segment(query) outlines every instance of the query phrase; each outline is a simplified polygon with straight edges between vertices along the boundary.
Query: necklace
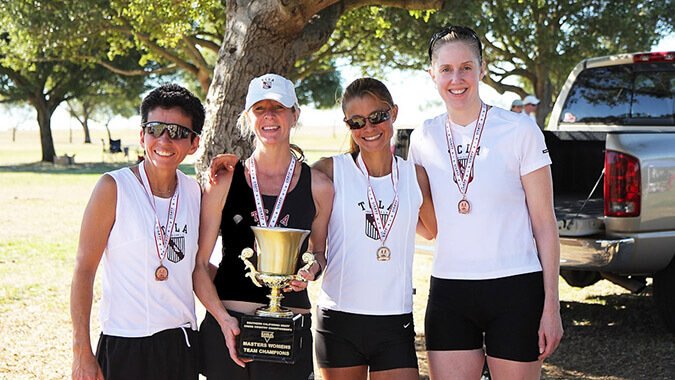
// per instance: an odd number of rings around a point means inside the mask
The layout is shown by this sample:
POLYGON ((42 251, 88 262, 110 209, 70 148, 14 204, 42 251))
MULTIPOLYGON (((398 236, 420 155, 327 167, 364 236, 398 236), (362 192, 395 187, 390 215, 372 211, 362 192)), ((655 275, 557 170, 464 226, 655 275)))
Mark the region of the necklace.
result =
POLYGON ((397 214, 399 204, 398 189, 398 164, 395 156, 392 157, 391 178, 392 184, 394 191, 394 196, 386 222, 383 221, 383 216, 380 212, 374 190, 371 184, 369 171, 360 153, 357 158, 359 170, 366 176, 368 185, 367 192, 369 204, 379 236, 381 244, 376 253, 376 257, 378 261, 389 261, 391 257, 391 250, 385 244, 387 238, 397 214))
POLYGON ((476 156, 485 121, 488 108, 486 104, 481 102, 481 109, 479 117, 476 122, 467 160, 465 167, 461 168, 453 139, 450 125, 452 121, 448 113, 448 119, 445 124, 447 142, 448 146, 448 151, 456 184, 462 197, 458 204, 458 212, 465 215, 470 213, 471 207, 466 195, 468 188, 476 156))
POLYGON ((163 265, 163 259, 166 257, 170 243, 171 233, 173 230, 178 210, 179 192, 179 177, 177 177, 176 187, 170 202, 169 211, 167 215, 167 220, 165 225, 166 233, 162 230, 157 213, 157 210, 154 198, 144 166, 145 162, 138 166, 141 179, 147 198, 154 213, 155 218, 154 237, 156 250, 159 261, 159 265, 155 271, 155 279, 158 281, 164 281, 168 279, 169 273, 168 268, 163 265))
POLYGON ((288 189, 292 180, 296 162, 295 156, 291 154, 291 158, 282 187, 278 196, 274 207, 269 219, 269 221, 266 216, 257 178, 257 174, 255 160, 252 155, 249 159, 249 169, 251 181, 258 217, 258 224, 262 227, 275 227, 288 191, 288 189))

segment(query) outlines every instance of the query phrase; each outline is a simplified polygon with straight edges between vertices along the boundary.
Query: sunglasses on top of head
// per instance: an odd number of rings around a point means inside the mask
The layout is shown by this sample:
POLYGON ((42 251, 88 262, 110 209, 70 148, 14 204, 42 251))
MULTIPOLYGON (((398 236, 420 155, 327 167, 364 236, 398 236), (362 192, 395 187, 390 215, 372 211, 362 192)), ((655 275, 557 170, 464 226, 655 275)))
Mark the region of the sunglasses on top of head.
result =
POLYGON ((435 33, 432 36, 429 43, 428 54, 431 61, 433 53, 433 48, 437 41, 441 39, 450 33, 454 33, 458 36, 468 37, 476 41, 478 47, 479 55, 480 60, 482 61, 482 44, 479 37, 474 30, 470 28, 462 26, 456 26, 453 25, 446 27, 435 33))
POLYGON ((167 131, 170 139, 175 140, 184 139, 192 135, 196 136, 200 135, 191 129, 178 124, 160 122, 158 121, 149 121, 141 124, 144 132, 158 138, 163 134, 165 130, 167 131))
POLYGON ((373 126, 379 124, 390 119, 391 115, 390 113, 391 109, 375 111, 370 114, 366 117, 358 115, 353 116, 349 119, 345 118, 344 121, 348 126, 352 130, 356 130, 361 129, 365 127, 368 120, 373 126))

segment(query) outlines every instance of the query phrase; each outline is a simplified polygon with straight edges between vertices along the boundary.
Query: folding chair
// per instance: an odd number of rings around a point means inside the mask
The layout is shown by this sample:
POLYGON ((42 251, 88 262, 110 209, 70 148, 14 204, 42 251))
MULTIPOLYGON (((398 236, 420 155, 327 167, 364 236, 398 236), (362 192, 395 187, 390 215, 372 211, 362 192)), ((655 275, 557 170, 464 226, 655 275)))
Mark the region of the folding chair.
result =
POLYGON ((105 156, 110 155, 121 154, 128 160, 128 147, 122 147, 121 139, 108 139, 107 147, 104 139, 101 139, 102 144, 103 148, 102 155, 102 161, 105 162, 105 156))

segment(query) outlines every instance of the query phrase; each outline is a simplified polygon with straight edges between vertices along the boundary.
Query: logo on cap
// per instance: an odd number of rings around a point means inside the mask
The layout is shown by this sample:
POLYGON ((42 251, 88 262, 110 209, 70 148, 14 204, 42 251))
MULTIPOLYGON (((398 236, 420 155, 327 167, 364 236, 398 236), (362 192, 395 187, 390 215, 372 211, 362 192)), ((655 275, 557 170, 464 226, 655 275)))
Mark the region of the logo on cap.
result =
POLYGON ((261 80, 263 89, 271 89, 272 87, 272 83, 274 82, 274 78, 265 78, 261 80))

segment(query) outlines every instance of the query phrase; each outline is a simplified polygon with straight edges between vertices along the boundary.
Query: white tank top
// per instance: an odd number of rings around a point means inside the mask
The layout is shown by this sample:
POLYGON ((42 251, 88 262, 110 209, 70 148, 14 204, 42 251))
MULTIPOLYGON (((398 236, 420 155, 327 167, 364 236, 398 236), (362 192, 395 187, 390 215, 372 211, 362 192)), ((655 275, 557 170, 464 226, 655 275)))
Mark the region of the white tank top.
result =
MULTIPOLYGON (((399 208, 385 244, 391 251, 390 261, 378 261, 376 253, 381 244, 367 196, 367 178, 359 169, 349 153, 333 157, 333 180, 335 192, 333 207, 329 225, 327 263, 318 302, 319 307, 346 312, 370 315, 392 315, 412 312, 412 269, 415 239, 415 231, 423 195, 419 188, 414 164, 396 156, 399 172, 399 208)), ((370 179, 385 222, 394 197, 391 175, 370 179)))
MULTIPOLYGON (((196 181, 177 170, 179 193, 176 221, 171 236, 172 241, 163 262, 169 273, 167 281, 155 281, 155 271, 159 265, 154 236, 155 215, 142 184, 128 167, 108 173, 117 183, 117 199, 115 219, 102 260, 103 266, 103 292, 100 311, 100 320, 104 334, 125 337, 145 337, 164 330, 183 326, 197 329, 193 291, 192 278, 198 244, 199 220, 201 196, 200 188, 196 181)), ((159 222, 164 229, 171 199, 155 197, 159 222)))

